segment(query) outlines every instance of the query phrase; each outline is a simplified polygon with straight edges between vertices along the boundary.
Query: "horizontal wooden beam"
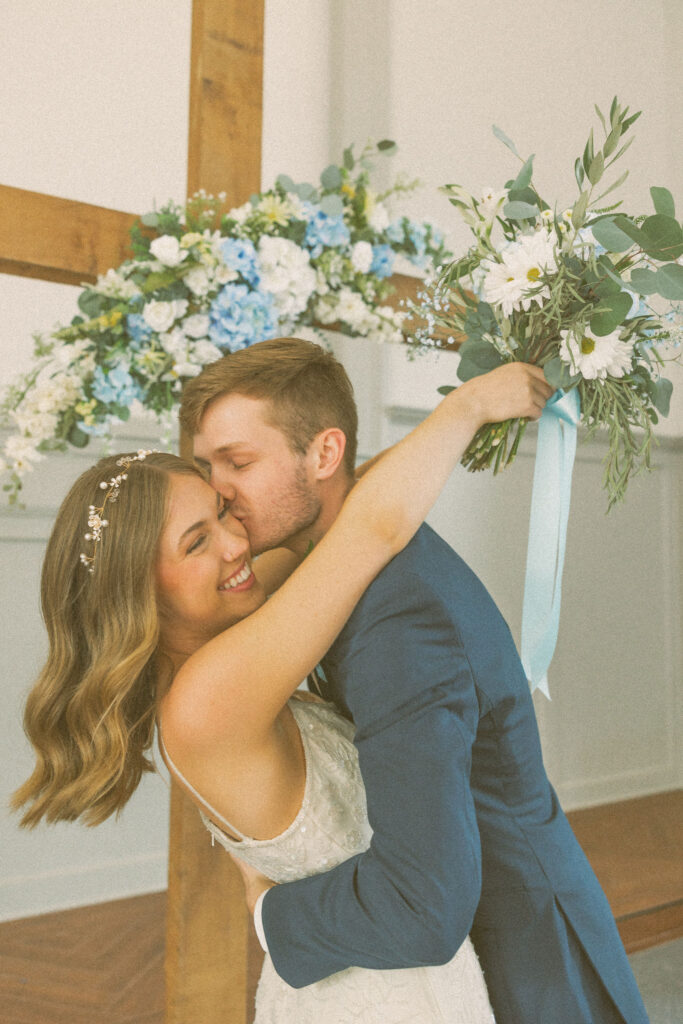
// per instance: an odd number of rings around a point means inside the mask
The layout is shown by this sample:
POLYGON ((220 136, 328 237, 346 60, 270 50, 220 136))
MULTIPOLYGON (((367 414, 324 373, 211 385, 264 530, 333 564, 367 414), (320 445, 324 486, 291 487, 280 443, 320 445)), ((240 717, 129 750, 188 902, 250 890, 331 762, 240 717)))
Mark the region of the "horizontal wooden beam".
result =
POLYGON ((98 274, 119 265, 130 255, 129 230, 137 215, 0 184, 0 223, 2 227, 0 246, 0 272, 76 285, 94 282, 98 274))

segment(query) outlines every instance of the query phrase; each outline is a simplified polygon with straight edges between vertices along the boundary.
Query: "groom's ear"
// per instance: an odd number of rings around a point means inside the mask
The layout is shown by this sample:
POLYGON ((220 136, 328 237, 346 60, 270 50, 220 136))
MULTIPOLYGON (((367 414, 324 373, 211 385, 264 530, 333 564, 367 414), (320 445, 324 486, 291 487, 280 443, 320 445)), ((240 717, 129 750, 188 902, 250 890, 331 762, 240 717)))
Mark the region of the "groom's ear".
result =
POLYGON ((340 428, 327 428, 319 433, 312 442, 311 451, 314 460, 313 467, 317 479, 322 480, 331 478, 342 465, 346 446, 346 436, 340 428))

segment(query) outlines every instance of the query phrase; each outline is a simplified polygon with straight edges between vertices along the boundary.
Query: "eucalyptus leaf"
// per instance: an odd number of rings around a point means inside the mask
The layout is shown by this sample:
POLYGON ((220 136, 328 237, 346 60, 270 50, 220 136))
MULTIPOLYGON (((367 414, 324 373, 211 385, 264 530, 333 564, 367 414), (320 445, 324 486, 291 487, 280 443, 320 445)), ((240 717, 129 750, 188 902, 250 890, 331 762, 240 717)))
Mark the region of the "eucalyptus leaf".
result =
POLYGON ((326 190, 333 191, 340 187, 342 183, 342 173, 337 165, 331 164, 321 173, 320 180, 322 185, 326 190))
POLYGON ((602 152, 598 152, 591 161, 587 172, 588 178, 592 185, 596 185, 601 178, 604 172, 604 157, 602 152))
POLYGON ((526 189, 532 178, 534 154, 532 154, 524 164, 518 175, 514 181, 511 190, 516 191, 526 189))
POLYGON ((657 270, 656 275, 657 286, 656 290, 663 298, 673 301, 683 300, 683 266, 676 263, 670 263, 662 266, 657 270))
POLYGON ((384 139, 377 143, 377 150, 387 155, 391 155, 397 148, 396 143, 392 140, 384 139))
POLYGON ((579 189, 582 188, 585 177, 585 173, 580 158, 577 158, 575 162, 574 169, 575 175, 579 189))
POLYGON ((289 192, 295 190, 295 184, 292 178, 285 174, 279 174, 276 179, 276 185, 280 187, 285 191, 289 192))
POLYGON ((317 192, 316 188, 312 185, 308 183, 301 183, 294 187, 295 194, 304 201, 310 200, 316 196, 317 192))
POLYGON ((604 218, 600 220, 590 223, 589 226, 597 242, 601 245, 608 251, 618 253, 626 251, 633 246, 635 240, 628 234, 618 226, 612 218, 604 218))
POLYGON ((89 443, 90 439, 90 435, 80 429, 78 426, 74 425, 69 432, 67 439, 70 444, 77 448, 85 448, 89 443))
POLYGON ((634 289, 641 295, 648 295, 656 293, 658 290, 657 273, 651 270, 643 268, 635 268, 631 274, 631 283, 634 289))
POLYGON ((552 387, 565 389, 570 387, 578 380, 580 375, 572 375, 570 368, 558 355, 544 364, 543 371, 547 381, 552 387))
POLYGON ((675 205, 673 197, 670 191, 663 187, 654 186, 650 188, 650 192, 656 212, 656 213, 664 215, 668 217, 675 218, 675 205))
MULTIPOLYGON (((599 195, 595 201, 596 202, 602 199, 617 188, 621 186, 629 176, 629 171, 627 170, 604 191, 599 195)), ((621 201, 614 205, 616 206, 620 205, 621 201)), ((611 207, 613 210, 615 207, 611 207)))
POLYGON ((576 228, 581 227, 584 222, 589 198, 589 192, 584 190, 581 194, 572 211, 572 225, 576 228))
POLYGON ((670 401, 673 389, 672 382, 665 378, 660 378, 654 382, 652 380, 650 389, 653 403, 658 411, 662 416, 667 416, 670 408, 670 401))
POLYGON ((669 260, 677 259, 683 252, 683 232, 675 218, 660 214, 656 214, 647 218, 641 225, 641 232, 645 240, 643 247, 646 253, 658 259, 669 260))
POLYGON ((621 127, 618 124, 609 134, 606 139, 603 149, 604 156, 609 157, 617 147, 622 133, 621 127))
POLYGON ((633 303, 632 298, 628 293, 620 292, 601 302, 602 310, 594 315, 590 321, 590 327, 593 333, 598 336, 608 335, 618 327, 629 313, 633 303))
POLYGON ((604 131, 607 132, 605 120, 604 116, 598 106, 594 104, 594 108, 601 122, 604 131))
POLYGON ((513 141, 499 128, 494 124, 492 127, 493 134, 508 148, 519 158, 521 158, 513 141))
POLYGON ((340 217, 343 213, 343 203, 339 195, 335 194, 328 194, 330 195, 323 196, 320 202, 320 207, 325 214, 330 217, 340 217))
POLYGON ((86 290, 79 295, 77 302, 79 309, 90 318, 94 318, 100 315, 103 311, 107 303, 107 298, 101 294, 90 290, 86 290))
POLYGON ((504 360, 500 353, 496 350, 494 346, 488 342, 468 338, 460 347, 459 352, 461 359, 470 362, 480 368, 480 372, 484 372, 494 368, 502 364, 504 360))
POLYGON ((140 220, 143 225, 147 227, 156 227, 159 221, 158 213, 154 212, 150 212, 141 216, 140 220))
POLYGON ((506 203, 503 207, 503 213, 506 218, 517 221, 521 220, 534 219, 538 216, 539 211, 537 207, 527 203, 516 201, 506 203))
MULTIPOLYGON (((461 354, 461 359, 458 366, 457 375, 463 382, 485 373, 499 366, 503 363, 503 359, 491 345, 481 346, 487 348, 487 353, 482 352, 477 354, 477 360, 461 354)), ((458 351, 462 352, 462 348, 458 351)))
POLYGON ((456 390, 455 386, 443 385, 437 388, 437 392, 442 395, 447 395, 453 391, 456 390))
POLYGON ((351 171, 355 164, 355 159, 354 159, 352 146, 350 146, 343 151, 343 164, 346 170, 351 171))

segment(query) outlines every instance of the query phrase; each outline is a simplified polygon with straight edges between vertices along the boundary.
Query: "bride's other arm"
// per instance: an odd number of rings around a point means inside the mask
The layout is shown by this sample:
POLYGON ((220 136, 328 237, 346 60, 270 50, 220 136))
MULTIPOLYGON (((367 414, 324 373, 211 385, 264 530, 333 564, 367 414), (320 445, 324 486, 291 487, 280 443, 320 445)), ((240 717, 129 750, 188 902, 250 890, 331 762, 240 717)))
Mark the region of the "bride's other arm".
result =
MULTIPOLYGON (((425 517, 477 429, 484 423, 519 417, 538 418, 551 391, 540 369, 515 362, 473 379, 449 394, 420 425, 383 455, 352 489, 333 525, 311 553, 263 607, 203 646, 181 669, 173 685, 165 712, 166 721, 179 713, 187 737, 189 729, 205 743, 224 740, 226 721, 239 722, 239 733, 246 743, 257 742, 268 733, 285 702, 326 652, 371 580, 409 541, 425 517)), ((334 431, 323 431, 313 443, 312 457, 322 463, 342 455, 336 450, 334 431)))

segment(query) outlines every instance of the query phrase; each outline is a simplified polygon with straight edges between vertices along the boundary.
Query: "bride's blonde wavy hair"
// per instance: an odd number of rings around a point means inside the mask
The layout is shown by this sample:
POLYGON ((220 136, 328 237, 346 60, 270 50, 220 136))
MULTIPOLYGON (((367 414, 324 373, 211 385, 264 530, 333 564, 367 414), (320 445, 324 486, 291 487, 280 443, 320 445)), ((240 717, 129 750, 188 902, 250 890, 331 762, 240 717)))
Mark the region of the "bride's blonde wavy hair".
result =
POLYGON ((93 543, 85 540, 89 505, 100 506, 103 494, 98 485, 122 472, 116 462, 122 454, 107 457, 79 477, 62 504, 47 546, 42 572, 41 605, 49 640, 49 657, 27 699, 23 725, 36 753, 36 766, 30 778, 14 793, 10 804, 16 811, 28 804, 20 824, 32 828, 44 818, 47 822, 82 819, 87 825, 96 825, 123 808, 145 773, 155 769, 147 752, 153 743, 157 697, 157 652, 160 628, 154 573, 159 541, 166 518, 168 493, 172 474, 200 474, 196 467, 170 454, 154 453, 129 465, 116 502, 108 501, 104 515, 108 522, 98 543, 92 574, 80 561, 81 552, 92 553, 93 543))

